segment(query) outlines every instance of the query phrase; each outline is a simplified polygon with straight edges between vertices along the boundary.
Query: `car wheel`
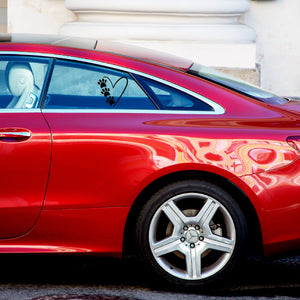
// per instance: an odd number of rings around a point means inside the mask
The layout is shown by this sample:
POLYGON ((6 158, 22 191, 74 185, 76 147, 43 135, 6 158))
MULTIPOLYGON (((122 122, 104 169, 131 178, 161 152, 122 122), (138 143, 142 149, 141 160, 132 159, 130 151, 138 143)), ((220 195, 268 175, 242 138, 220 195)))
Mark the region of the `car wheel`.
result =
POLYGON ((158 191, 144 206, 139 216, 136 229, 136 241, 139 254, 142 261, 158 275, 171 283, 181 287, 206 286, 224 278, 228 272, 235 270, 244 256, 247 238, 247 226, 241 210, 230 194, 211 182, 196 180, 187 180, 173 183, 158 191))

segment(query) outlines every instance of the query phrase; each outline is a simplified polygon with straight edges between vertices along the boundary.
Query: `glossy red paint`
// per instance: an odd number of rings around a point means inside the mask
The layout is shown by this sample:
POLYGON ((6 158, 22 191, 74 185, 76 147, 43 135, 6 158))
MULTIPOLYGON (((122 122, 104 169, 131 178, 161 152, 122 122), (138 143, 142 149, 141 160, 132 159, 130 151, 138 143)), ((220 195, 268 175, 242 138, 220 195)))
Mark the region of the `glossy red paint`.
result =
POLYGON ((0 252, 7 253, 95 253, 119 257, 122 255, 123 230, 130 207, 111 207, 107 208, 71 209, 43 210, 37 223, 30 233, 16 239, 6 239, 1 241, 0 246, 0 252))
POLYGON ((51 140, 49 128, 41 113, 26 113, 22 114, 16 113, 6 113, 0 112, 0 167, 1 171, 0 176, 1 187, 0 200, 0 238, 7 238, 19 236, 27 232, 33 227, 39 216, 44 200, 48 178, 51 155, 51 140), (30 133, 30 138, 24 140, 24 137, 19 138, 14 134, 26 131, 30 133), (10 135, 7 133, 15 133, 10 135))
POLYGON ((300 226, 298 219, 300 208, 298 197, 300 189, 299 151, 287 142, 288 136, 300 136, 300 119, 298 103, 274 106, 259 102, 235 92, 184 72, 190 65, 189 61, 179 60, 161 61, 162 65, 107 52, 28 44, 3 44, 0 49, 4 53, 28 53, 32 55, 56 56, 73 59, 85 59, 127 68, 148 74, 185 88, 216 102, 224 108, 225 113, 220 115, 129 113, 103 113, 69 112, 65 114, 45 111, 32 113, 0 113, 0 160, 1 172, 0 217, 0 252, 93 252, 118 256, 122 255, 122 245, 125 226, 130 209, 141 192, 154 181, 171 174, 190 171, 203 171, 220 176, 230 181, 243 191, 255 209, 261 230, 266 254, 276 253, 284 248, 297 249, 300 245, 300 226), (32 133, 28 141, 1 140, 1 131, 25 129, 32 133))
POLYGON ((255 193, 258 198, 258 202, 263 204, 260 208, 260 220, 264 241, 266 254, 271 254, 280 253, 284 247, 284 244, 289 245, 293 249, 299 247, 299 234, 300 230, 299 215, 300 203, 296 200, 300 191, 299 182, 300 179, 299 174, 300 162, 298 158, 294 163, 290 164, 285 167, 266 172, 259 173, 249 176, 241 177, 255 193))
MULTIPOLYGON (((57 209, 94 207, 131 206, 138 195, 147 185, 165 175, 177 172, 191 170, 207 171, 227 178, 238 177, 247 183, 255 193, 253 203, 257 210, 258 215, 266 222, 272 224, 274 219, 274 211, 269 209, 270 204, 277 212, 276 204, 265 200, 269 197, 260 197, 261 190, 251 182, 255 179, 252 174, 273 174, 272 170, 286 170, 289 165, 295 166, 300 153, 289 146, 279 132, 277 139, 269 140, 261 139, 261 131, 257 134, 252 133, 252 138, 247 139, 243 138, 249 129, 245 125, 235 132, 226 128, 225 124, 221 130, 218 125, 213 131, 213 124, 221 122, 219 116, 217 121, 211 118, 206 120, 205 124, 210 123, 209 128, 197 119, 197 126, 191 128, 185 124, 187 116, 181 117, 168 115, 164 116, 121 114, 117 116, 107 114, 99 118, 98 114, 63 114, 45 113, 46 118, 52 130, 53 138, 52 167, 44 209, 57 209), (198 132, 201 128, 201 138, 198 137, 198 132), (91 122, 94 126, 92 131, 90 127, 91 122), (223 138, 219 139, 220 133, 223 138)), ((280 214, 283 219, 280 223, 281 232, 288 230, 290 234, 298 235, 300 226, 296 224, 291 228, 286 218, 292 215, 285 212, 280 214)), ((274 227, 266 224, 263 228, 263 235, 266 242, 275 237, 279 232, 274 232, 274 227)), ((297 206, 297 196, 289 200, 297 206)), ((289 188, 291 184, 286 183, 285 189, 289 188)), ((295 207, 294 213, 297 214, 299 208, 295 207)), ((281 185, 284 185, 284 180, 280 179, 281 185)), ((278 197, 278 202, 284 206, 278 197)), ((272 184, 268 189, 273 190, 272 184)))

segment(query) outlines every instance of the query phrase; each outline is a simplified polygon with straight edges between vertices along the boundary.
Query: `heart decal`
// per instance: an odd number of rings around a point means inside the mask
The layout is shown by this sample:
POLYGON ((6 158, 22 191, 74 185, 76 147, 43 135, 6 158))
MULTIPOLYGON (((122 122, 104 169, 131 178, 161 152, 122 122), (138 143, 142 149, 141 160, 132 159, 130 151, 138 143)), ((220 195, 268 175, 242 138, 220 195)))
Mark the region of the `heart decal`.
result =
POLYGON ((115 107, 123 95, 128 85, 128 80, 126 77, 122 77, 118 79, 115 83, 112 82, 109 77, 105 76, 101 79, 99 79, 98 83, 100 87, 101 90, 101 94, 106 98, 106 103, 107 103, 111 106, 115 107))

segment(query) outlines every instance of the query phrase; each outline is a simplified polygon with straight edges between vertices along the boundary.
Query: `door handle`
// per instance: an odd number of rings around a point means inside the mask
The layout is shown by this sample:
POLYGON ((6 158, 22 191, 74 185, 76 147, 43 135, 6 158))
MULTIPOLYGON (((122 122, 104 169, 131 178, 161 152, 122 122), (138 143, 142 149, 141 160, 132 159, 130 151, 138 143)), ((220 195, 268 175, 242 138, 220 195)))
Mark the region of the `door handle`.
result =
POLYGON ((28 139, 32 136, 31 131, 21 128, 0 128, 0 141, 10 142, 14 142, 23 141, 28 139))

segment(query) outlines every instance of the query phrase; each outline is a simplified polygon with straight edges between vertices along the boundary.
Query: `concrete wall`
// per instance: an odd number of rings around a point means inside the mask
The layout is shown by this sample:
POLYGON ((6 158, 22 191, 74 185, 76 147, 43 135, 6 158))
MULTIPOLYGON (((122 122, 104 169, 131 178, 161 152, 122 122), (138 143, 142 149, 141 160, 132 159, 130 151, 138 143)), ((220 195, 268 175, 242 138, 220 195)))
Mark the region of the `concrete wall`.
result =
POLYGON ((244 16, 243 21, 255 29, 257 36, 257 52, 256 59, 261 69, 261 86, 266 89, 282 95, 300 96, 300 0, 259 0, 255 1, 250 1, 250 11, 244 16))
POLYGON ((7 1, 5 0, 0 0, 0 33, 4 33, 7 32, 7 1))
POLYGON ((13 32, 24 33, 34 33, 57 34, 61 26, 66 22, 71 21, 75 19, 75 15, 73 13, 66 9, 64 0, 7 0, 7 4, 8 28, 8 32, 13 33, 13 32))

